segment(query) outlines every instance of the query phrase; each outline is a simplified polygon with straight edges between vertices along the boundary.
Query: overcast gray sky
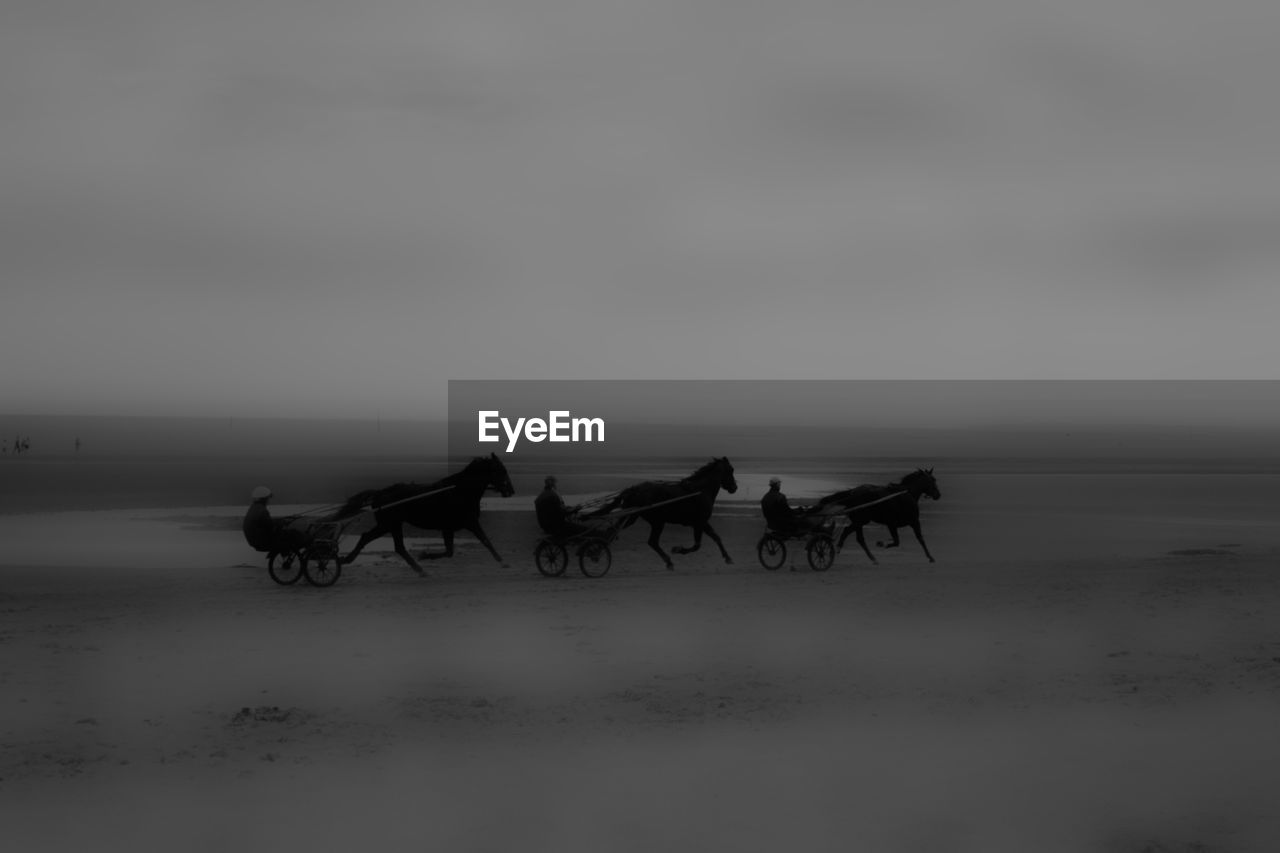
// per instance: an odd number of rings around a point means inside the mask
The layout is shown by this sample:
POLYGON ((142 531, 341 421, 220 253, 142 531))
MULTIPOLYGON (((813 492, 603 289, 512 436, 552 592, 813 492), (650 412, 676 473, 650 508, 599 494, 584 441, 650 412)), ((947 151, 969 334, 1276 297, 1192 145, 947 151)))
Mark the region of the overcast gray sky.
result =
POLYGON ((1253 0, 991 0, 630 0, 222 0, 8 0, 0 16, 0 408, 20 412, 417 417, 442 412, 448 378, 1277 378, 1280 250, 1280 4, 1253 0))

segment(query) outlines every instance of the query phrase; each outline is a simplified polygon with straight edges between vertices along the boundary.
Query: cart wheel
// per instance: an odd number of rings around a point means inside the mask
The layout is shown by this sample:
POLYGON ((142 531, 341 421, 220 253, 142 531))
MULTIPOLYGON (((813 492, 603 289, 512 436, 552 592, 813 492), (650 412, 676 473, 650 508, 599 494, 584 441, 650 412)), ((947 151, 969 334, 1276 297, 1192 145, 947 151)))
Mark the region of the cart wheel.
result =
POLYGON ((339 579, 341 572, 340 560, 328 555, 302 559, 302 569, 308 580, 315 587, 330 587, 339 579))
POLYGON ((835 547, 831 537, 825 534, 817 534, 810 539, 806 547, 808 562, 814 571, 825 571, 833 564, 835 556, 835 547))
POLYGON ((277 553, 273 552, 268 555, 268 568, 269 574, 274 581, 281 585, 292 585, 302 576, 304 565, 304 559, 300 551, 277 553))
POLYGON ((766 533, 760 539, 757 546, 758 557, 762 565, 770 571, 776 570, 786 561, 787 549, 784 539, 772 533, 766 533))
POLYGON ((602 539, 589 539, 578 549, 578 558, 581 571, 585 576, 595 578, 603 577, 609 570, 611 566, 611 549, 606 541, 602 539))
POLYGON ((541 539, 535 548, 534 556, 537 567, 540 573, 548 577, 557 577, 563 575, 567 567, 568 559, 568 553, 564 546, 558 543, 541 539))

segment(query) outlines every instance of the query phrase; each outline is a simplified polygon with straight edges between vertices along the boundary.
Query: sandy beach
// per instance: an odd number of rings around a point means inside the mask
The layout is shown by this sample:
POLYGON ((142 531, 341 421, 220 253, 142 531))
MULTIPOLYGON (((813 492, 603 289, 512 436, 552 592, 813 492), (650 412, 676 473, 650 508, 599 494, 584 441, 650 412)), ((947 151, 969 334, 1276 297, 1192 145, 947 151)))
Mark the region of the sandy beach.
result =
MULTIPOLYGON (((714 520, 736 562, 726 566, 707 542, 669 573, 646 547, 643 527, 622 532, 608 577, 543 579, 533 567, 534 524, 526 493, 504 509, 489 500, 483 522, 507 563, 499 566, 465 533, 455 559, 436 561, 419 580, 379 541, 329 589, 276 586, 238 534, 239 506, 2 515, 6 552, 0 563, 0 792, 14 849, 290 849, 637 850, 667 849, 1240 851, 1273 849, 1280 827, 1270 807, 1280 781, 1280 586, 1273 570, 1280 552, 1263 517, 1189 516, 1174 506, 1065 516, 1060 510, 994 512, 980 477, 941 479, 945 499, 923 505, 926 537, 939 562, 930 565, 911 538, 872 566, 851 542, 828 573, 811 572, 797 547, 781 571, 765 572, 753 553, 761 528, 750 486, 720 503, 714 520)), ((690 540, 683 528, 664 536, 666 546, 690 540)), ((411 547, 439 547, 429 535, 411 547)))
MULTIPOLYGON (((1280 2, 1121 2, 596 2, 529 0, 182 2, 7 2, 0 37, 0 695, 0 853, 1275 853, 1280 850, 1280 219, 1280 2), (603 576, 540 574, 535 499, 550 474, 572 505, 703 470, 723 488, 710 519, 733 559, 674 524, 661 536, 674 567, 650 550, 646 522, 620 531, 603 576), (277 583, 241 528, 251 494, 267 486, 274 515, 356 512, 328 566, 353 553, 379 494, 444 514, 485 487, 479 519, 501 558, 464 530, 445 560, 439 533, 403 531, 426 576, 413 572, 386 537, 364 548, 329 587, 277 583), (880 526, 817 572, 797 539, 772 571, 756 556, 770 477, 800 507, 860 486, 900 486, 915 473, 927 550, 904 528, 899 549, 880 526)), ((677 512, 708 509, 667 484, 626 494, 677 512)))

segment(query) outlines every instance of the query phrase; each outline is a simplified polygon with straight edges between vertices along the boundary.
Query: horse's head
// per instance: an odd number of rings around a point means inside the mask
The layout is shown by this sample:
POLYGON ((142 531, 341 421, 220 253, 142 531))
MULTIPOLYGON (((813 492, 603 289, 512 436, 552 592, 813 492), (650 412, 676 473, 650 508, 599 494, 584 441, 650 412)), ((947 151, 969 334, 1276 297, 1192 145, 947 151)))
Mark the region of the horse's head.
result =
POLYGON ((934 500, 939 500, 941 495, 933 474, 933 469, 918 469, 902 479, 902 485, 915 495, 924 495, 934 500))
POLYGON ((484 461, 488 465, 489 475, 486 488, 496 489, 503 497, 511 497, 514 493, 514 489, 505 466, 496 455, 491 453, 490 457, 484 461))
POLYGON ((709 461, 688 477, 681 481, 686 487, 701 490, 709 489, 713 486, 717 489, 723 489, 731 494, 737 491, 738 487, 734 475, 734 470, 727 457, 718 457, 709 461))
POLYGON ((720 479, 720 486, 727 492, 731 494, 735 493, 738 488, 734 474, 734 469, 727 457, 721 457, 716 461, 719 463, 720 479))

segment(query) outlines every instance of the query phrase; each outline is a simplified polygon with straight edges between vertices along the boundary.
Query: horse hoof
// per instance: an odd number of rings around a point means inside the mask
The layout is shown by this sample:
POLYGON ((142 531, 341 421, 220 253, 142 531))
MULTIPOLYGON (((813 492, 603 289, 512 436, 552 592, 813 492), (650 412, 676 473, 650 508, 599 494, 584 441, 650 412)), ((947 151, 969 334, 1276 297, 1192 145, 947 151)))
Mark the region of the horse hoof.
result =
POLYGON ((725 563, 731 565, 735 562, 730 558, 725 557, 725 563))

